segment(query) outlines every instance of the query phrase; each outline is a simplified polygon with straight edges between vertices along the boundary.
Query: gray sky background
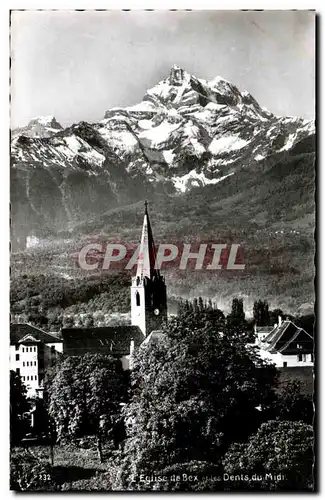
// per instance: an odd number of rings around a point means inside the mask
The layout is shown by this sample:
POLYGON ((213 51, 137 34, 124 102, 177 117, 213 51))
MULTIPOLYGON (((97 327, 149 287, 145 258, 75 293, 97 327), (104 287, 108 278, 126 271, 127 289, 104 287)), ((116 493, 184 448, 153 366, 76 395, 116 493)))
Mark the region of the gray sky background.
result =
POLYGON ((111 12, 41 11, 12 12, 11 24, 12 54, 11 122, 13 127, 26 125, 31 118, 41 115, 54 115, 63 126, 82 120, 93 121, 101 119, 107 109, 116 106, 126 106, 140 102, 147 89, 168 76, 171 66, 177 64, 201 79, 211 79, 218 75, 230 80, 242 91, 247 89, 260 104, 276 114, 313 118, 315 105, 315 13, 307 11, 275 11, 253 12, 231 11, 153 11, 111 12))

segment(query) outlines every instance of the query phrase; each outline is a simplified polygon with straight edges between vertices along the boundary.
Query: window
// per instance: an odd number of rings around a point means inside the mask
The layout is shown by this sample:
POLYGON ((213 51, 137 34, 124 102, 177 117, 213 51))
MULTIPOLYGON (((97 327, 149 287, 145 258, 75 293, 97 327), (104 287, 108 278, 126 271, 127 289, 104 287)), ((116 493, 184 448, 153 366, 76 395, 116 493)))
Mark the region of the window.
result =
POLYGON ((35 377, 35 380, 37 380, 37 376, 35 375, 34 379, 35 377))
POLYGON ((37 364, 36 360, 34 363, 35 367, 37 364))
POLYGON ((19 350, 19 345, 16 344, 15 346, 15 350, 19 350))
POLYGON ((20 368, 16 368, 16 372, 19 376, 20 374, 20 368))
POLYGON ((30 347, 30 352, 34 351, 33 350, 33 347, 30 347))
POLYGON ((25 381, 25 376, 22 377, 23 381, 25 381))
POLYGON ((297 361, 302 361, 302 354, 298 354, 297 357, 297 361))
POLYGON ((19 361, 19 354, 16 354, 16 361, 19 361))
POLYGON ((27 381, 29 381, 29 376, 27 376, 27 381))
POLYGON ((136 293, 136 305, 139 306, 140 306, 140 295, 138 291, 136 293))
POLYGON ((23 366, 25 366, 25 362, 23 362, 23 366))
POLYGON ((22 352, 26 351, 25 350, 23 346, 22 348, 22 352))
POLYGON ((29 366, 29 362, 27 360, 26 365, 29 366))
POLYGON ((283 362, 283 367, 287 367, 287 362, 283 362))
POLYGON ((34 352, 36 352, 36 346, 34 346, 34 352))
POLYGON ((33 376, 31 374, 30 378, 31 382, 33 380, 33 376))

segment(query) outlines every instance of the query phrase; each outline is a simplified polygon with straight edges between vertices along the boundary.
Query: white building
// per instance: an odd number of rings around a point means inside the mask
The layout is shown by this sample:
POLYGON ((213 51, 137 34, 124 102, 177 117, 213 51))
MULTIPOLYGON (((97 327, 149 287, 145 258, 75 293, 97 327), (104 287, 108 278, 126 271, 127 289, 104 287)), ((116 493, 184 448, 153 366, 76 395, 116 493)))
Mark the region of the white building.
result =
POLYGON ((10 370, 14 371, 20 375, 27 389, 27 397, 43 397, 43 385, 45 370, 53 364, 59 353, 63 351, 63 346, 62 341, 54 334, 47 333, 40 329, 26 323, 10 324, 10 370))
POLYGON ((313 355, 313 337, 303 329, 295 325, 292 321, 288 320, 282 321, 280 316, 278 323, 271 327, 255 327, 255 332, 257 336, 255 345, 259 346, 259 353, 262 358, 270 361, 278 367, 290 367, 313 366, 314 362, 313 355))

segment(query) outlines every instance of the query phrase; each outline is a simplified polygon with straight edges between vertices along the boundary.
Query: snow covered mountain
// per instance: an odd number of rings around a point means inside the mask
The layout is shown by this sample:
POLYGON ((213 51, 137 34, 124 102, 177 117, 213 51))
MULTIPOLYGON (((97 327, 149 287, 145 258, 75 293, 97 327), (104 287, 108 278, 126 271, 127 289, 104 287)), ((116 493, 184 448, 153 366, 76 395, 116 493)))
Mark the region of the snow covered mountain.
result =
POLYGON ((12 148, 13 209, 20 221, 27 217, 42 223, 60 225, 65 221, 72 222, 79 218, 128 201, 136 200, 151 192, 183 193, 195 186, 216 184, 245 167, 255 168, 269 159, 288 154, 301 142, 313 136, 315 131, 313 122, 293 117, 278 117, 259 105, 247 91, 241 92, 236 86, 220 77, 207 81, 195 77, 178 66, 173 66, 168 77, 146 92, 142 102, 126 108, 113 108, 107 111, 101 121, 89 124, 85 122, 63 129, 53 117, 37 118, 31 121, 27 127, 13 131, 12 148))
POLYGON ((29 137, 39 138, 50 137, 56 133, 63 128, 57 121, 54 116, 48 116, 44 117, 37 117, 31 120, 27 126, 25 127, 14 129, 12 131, 12 137, 23 135, 29 137))

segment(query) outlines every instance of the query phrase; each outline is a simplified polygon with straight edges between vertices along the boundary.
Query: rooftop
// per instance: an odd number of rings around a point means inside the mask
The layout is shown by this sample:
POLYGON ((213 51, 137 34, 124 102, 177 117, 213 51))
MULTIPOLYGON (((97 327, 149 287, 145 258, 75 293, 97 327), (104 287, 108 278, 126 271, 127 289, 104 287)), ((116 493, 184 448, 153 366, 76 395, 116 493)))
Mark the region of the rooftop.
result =
POLYGON ((299 344, 301 347, 299 352, 309 351, 313 343, 312 336, 307 333, 304 329, 298 327, 291 320, 286 320, 280 325, 274 328, 263 341, 263 348, 267 350, 271 353, 282 352, 290 350, 294 351, 299 350, 296 344, 299 344))
POLYGON ((27 323, 11 323, 10 326, 10 344, 39 342, 48 343, 58 343, 63 341, 53 333, 48 333, 41 329, 37 327, 31 325, 27 323))
POLYGON ((77 356, 79 351, 81 356, 86 351, 103 351, 121 354, 129 354, 130 350, 130 343, 133 339, 135 347, 138 347, 144 339, 144 335, 143 334, 138 326, 122 325, 123 326, 102 327, 80 328, 66 328, 62 329, 62 334, 64 350, 72 349, 77 356))

